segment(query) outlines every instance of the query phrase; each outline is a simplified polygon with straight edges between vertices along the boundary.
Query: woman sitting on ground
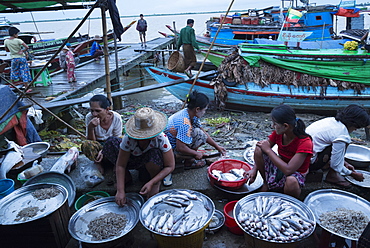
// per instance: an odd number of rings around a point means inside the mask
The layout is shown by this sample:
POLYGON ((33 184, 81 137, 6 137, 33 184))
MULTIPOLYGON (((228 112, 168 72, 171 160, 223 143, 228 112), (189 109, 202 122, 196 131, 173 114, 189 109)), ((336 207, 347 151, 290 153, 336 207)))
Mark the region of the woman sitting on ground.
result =
POLYGON ((324 181, 344 187, 351 187, 350 183, 344 179, 343 175, 351 175, 356 181, 363 181, 364 177, 362 173, 355 171, 353 166, 348 163, 343 159, 348 145, 351 141, 350 133, 359 128, 367 127, 370 123, 370 119, 366 110, 362 107, 353 104, 348 106, 337 113, 336 117, 329 117, 316 121, 307 127, 307 133, 311 135, 314 144, 313 151, 313 156, 311 160, 310 170, 315 171, 320 169, 327 165, 331 165, 324 181))
POLYGON ((219 151, 223 155, 227 154, 225 148, 219 146, 201 126, 200 119, 205 113, 209 104, 209 99, 205 94, 194 91, 186 98, 187 108, 179 111, 169 117, 168 125, 165 132, 167 135, 170 141, 175 154, 176 160, 184 163, 185 169, 191 169, 200 168, 206 165, 202 152, 197 151, 200 146, 207 143, 219 151), (184 156, 189 158, 184 160, 184 156))
POLYGON ((141 189, 139 193, 149 198, 159 192, 161 181, 174 170, 175 164, 174 157, 170 142, 163 132, 167 124, 167 118, 165 114, 155 111, 150 108, 145 107, 137 110, 134 116, 129 119, 125 125, 125 134, 122 140, 116 165, 117 192, 115 198, 118 205, 122 206, 126 203, 125 182, 126 178, 125 175, 128 169, 146 170, 151 177, 141 189))
POLYGON ((261 174, 264 181, 261 191, 276 190, 281 190, 286 194, 298 198, 301 192, 301 187, 304 186, 305 176, 308 171, 313 148, 311 137, 305 131, 305 124, 301 119, 296 118, 295 111, 288 105, 281 105, 274 108, 271 113, 272 121, 272 126, 275 130, 270 135, 267 140, 259 141, 256 146, 254 157, 255 164, 252 170, 247 172, 249 179, 249 184, 254 183, 258 170, 261 174), (271 148, 276 144, 278 147, 278 155, 271 148))
POLYGON ((84 142, 81 147, 83 153, 91 160, 97 163, 100 171, 103 175, 104 171, 103 165, 109 165, 114 166, 116 162, 122 135, 122 131, 123 127, 121 115, 116 112, 111 110, 111 102, 105 95, 94 95, 90 100, 90 112, 86 116, 86 135, 88 140, 84 142))

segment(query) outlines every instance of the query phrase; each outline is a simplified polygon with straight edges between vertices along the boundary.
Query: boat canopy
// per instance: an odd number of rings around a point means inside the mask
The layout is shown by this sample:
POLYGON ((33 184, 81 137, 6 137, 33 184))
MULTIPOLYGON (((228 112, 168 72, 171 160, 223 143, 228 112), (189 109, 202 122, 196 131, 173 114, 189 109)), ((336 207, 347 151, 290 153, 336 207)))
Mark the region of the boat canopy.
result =
POLYGON ((14 13, 18 12, 41 11, 61 10, 72 9, 84 9, 88 6, 92 5, 96 1, 90 0, 92 1, 74 0, 59 0, 51 1, 29 0, 26 1, 22 0, 2 0, 0 3, 0 13, 14 13))

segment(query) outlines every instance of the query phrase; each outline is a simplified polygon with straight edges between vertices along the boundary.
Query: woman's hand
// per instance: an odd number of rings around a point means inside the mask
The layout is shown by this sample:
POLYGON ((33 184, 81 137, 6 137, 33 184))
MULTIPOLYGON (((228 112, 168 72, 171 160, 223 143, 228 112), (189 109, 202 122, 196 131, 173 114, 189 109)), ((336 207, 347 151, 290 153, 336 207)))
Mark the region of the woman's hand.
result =
POLYGON ((271 150, 271 145, 269 141, 267 140, 261 140, 263 141, 258 141, 256 145, 262 149, 262 151, 266 153, 269 150, 271 150))
POLYGON ((141 189, 139 193, 145 197, 147 198, 145 199, 149 199, 152 195, 150 195, 152 191, 153 185, 154 184, 150 181, 146 183, 141 189))
POLYGON ((247 171, 244 176, 246 178, 247 178, 248 185, 252 184, 255 180, 257 175, 257 169, 254 169, 247 171))
POLYGON ((360 181, 362 182, 364 179, 364 178, 363 174, 355 171, 354 171, 350 174, 355 180, 360 181))
POLYGON ((220 152, 222 156, 225 156, 227 151, 226 150, 224 147, 218 146, 217 150, 220 152))
POLYGON ((92 125, 94 128, 98 126, 99 124, 100 126, 100 119, 98 117, 94 117, 90 122, 89 125, 92 125))
POLYGON ((118 204, 116 205, 123 206, 126 202, 126 196, 125 192, 120 192, 118 190, 115 196, 115 202, 118 204))
POLYGON ((103 157, 102 150, 100 150, 97 155, 95 161, 95 163, 101 163, 103 159, 104 155, 103 157))
POLYGON ((199 160, 203 158, 203 153, 201 152, 196 152, 196 155, 193 157, 197 160, 199 160))

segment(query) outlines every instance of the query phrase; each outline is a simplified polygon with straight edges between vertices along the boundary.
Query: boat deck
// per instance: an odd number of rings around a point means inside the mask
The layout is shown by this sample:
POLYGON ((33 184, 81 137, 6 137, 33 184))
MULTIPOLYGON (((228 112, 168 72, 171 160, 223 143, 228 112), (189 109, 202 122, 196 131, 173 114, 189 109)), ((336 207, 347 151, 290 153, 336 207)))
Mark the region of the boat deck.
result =
MULTIPOLYGON (((68 83, 66 72, 61 71, 50 74, 51 82, 52 83, 47 86, 40 84, 30 87, 35 94, 31 97, 44 107, 47 108, 51 108, 56 101, 74 98, 79 98, 95 89, 99 87, 105 87, 106 81, 104 58, 99 61, 91 60, 78 65, 75 71, 77 82, 75 83, 68 83)), ((173 38, 156 38, 147 42, 147 49, 142 49, 140 43, 121 45, 121 49, 117 49, 118 61, 118 67, 116 68, 115 52, 109 54, 109 62, 110 78, 111 82, 125 73, 134 67, 145 61, 157 52, 161 52, 173 43, 173 38)), ((35 109, 41 109, 36 104, 35 109)), ((30 100, 24 99, 25 103, 30 100)))

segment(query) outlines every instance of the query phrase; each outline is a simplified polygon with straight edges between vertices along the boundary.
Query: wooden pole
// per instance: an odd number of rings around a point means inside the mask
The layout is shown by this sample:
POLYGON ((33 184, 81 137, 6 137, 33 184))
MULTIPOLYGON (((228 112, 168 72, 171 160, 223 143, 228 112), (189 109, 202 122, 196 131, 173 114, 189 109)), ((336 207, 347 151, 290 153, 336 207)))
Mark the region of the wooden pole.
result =
MULTIPOLYGON (((189 90, 188 94, 189 96, 195 84, 199 77, 199 75, 201 71, 202 70, 205 63, 212 48, 215 42, 219 32, 220 31, 227 16, 234 2, 234 0, 232 0, 227 10, 224 18, 222 18, 220 26, 219 26, 214 38, 209 48, 201 65, 192 84, 192 85, 189 90)), ((183 104, 182 108, 184 108, 186 104, 186 98, 183 104)))
MULTIPOLYGON (((44 110, 46 111, 58 120, 77 133, 77 134, 86 139, 86 136, 70 125, 63 120, 61 118, 56 115, 51 111, 44 107, 36 101, 29 96, 27 95, 25 95, 26 97, 34 103, 39 106, 44 110)), ((13 84, 2 76, 1 76, 4 81, 8 83, 15 88, 18 92, 23 93, 23 92, 19 89, 13 84)))
POLYGON ((110 78, 109 61, 108 47, 107 34, 106 14, 106 9, 104 3, 101 6, 102 25, 103 33, 103 39, 104 45, 103 49, 104 53, 105 71, 106 83, 106 89, 107 97, 112 103, 111 90, 110 78))
POLYGON ((41 69, 36 75, 29 85, 26 88, 18 97, 15 101, 8 109, 8 110, 4 112, 4 113, 0 118, 1 121, 17 103, 25 94, 27 91, 36 80, 55 58, 60 52, 62 49, 69 41, 73 36, 80 28, 90 15, 94 9, 98 6, 98 2, 96 2, 77 26, 72 32, 69 36, 63 43, 55 53, 49 60, 41 69))

